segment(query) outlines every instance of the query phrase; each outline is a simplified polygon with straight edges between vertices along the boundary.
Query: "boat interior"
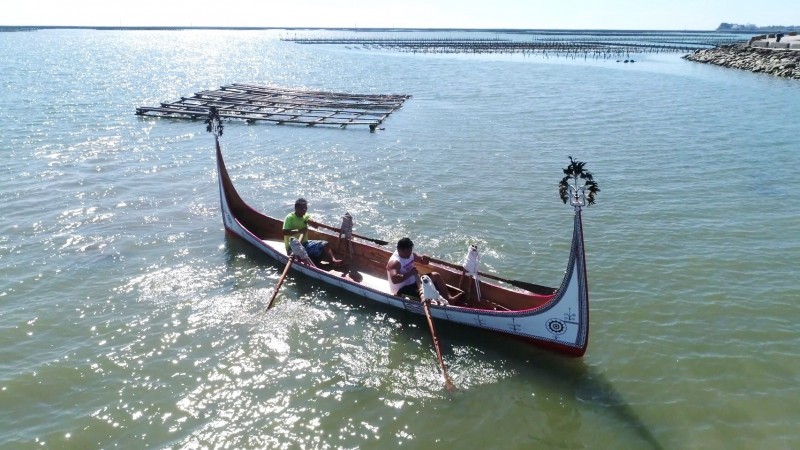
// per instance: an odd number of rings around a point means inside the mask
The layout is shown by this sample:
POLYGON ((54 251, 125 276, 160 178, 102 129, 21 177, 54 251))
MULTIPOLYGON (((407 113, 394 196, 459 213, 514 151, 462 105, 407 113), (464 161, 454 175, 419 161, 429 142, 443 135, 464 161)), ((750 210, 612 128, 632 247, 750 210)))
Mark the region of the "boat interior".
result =
MULTIPOLYGON (((490 283, 481 278, 477 287, 473 278, 464 270, 453 264, 446 265, 437 260, 425 265, 417 263, 417 269, 421 275, 436 271, 446 284, 451 298, 455 299, 452 306, 499 311, 519 311, 538 307, 550 300, 555 295, 555 290, 541 286, 543 292, 537 293, 512 286, 498 283, 490 283)), ((323 260, 313 260, 315 266, 333 276, 341 277, 383 293, 391 294, 386 269, 386 264, 393 251, 368 243, 358 242, 356 238, 349 240, 337 235, 309 228, 309 239, 318 239, 328 241, 335 255, 346 262, 338 268, 323 260)), ((270 217, 262 216, 255 219, 259 225, 247 227, 254 234, 275 252, 283 255, 287 254, 282 235, 282 222, 270 217)))
MULTIPOLYGON (((477 283, 460 265, 432 259, 429 265, 417 264, 417 270, 422 275, 436 271, 447 285, 451 297, 457 297, 453 306, 498 311, 522 311, 537 308, 551 300, 556 294, 556 289, 531 283, 508 280, 488 274, 481 274, 477 283), (498 281, 490 283, 487 278, 498 281)), ((342 277, 383 293, 390 294, 386 265, 394 250, 391 245, 379 246, 356 238, 346 239, 343 235, 323 232, 318 229, 309 228, 308 238, 328 241, 337 257, 345 260, 346 266, 338 269, 322 261, 315 262, 316 267, 333 276, 342 277)), ((286 255, 282 230, 283 222, 253 209, 241 198, 232 184, 218 147, 218 161, 221 186, 229 209, 236 221, 251 234, 279 253, 286 255)), ((325 225, 329 229, 338 229, 325 225)))

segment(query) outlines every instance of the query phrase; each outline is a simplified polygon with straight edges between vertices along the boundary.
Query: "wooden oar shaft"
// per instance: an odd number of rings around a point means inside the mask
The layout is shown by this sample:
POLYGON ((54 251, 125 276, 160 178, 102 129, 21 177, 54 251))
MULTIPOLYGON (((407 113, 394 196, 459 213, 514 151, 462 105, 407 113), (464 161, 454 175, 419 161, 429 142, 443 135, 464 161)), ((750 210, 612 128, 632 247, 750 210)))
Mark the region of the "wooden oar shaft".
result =
POLYGON ((277 283, 273 293, 268 303, 267 310, 271 308, 280 288, 290 269, 294 260, 294 259, 291 255, 287 264, 282 274, 277 283))
MULTIPOLYGON (((292 265, 294 260, 294 255, 289 255, 289 259, 282 274, 268 303, 267 310, 271 308, 280 288, 292 265)), ((301 233, 298 242, 302 242, 304 235, 305 234, 301 233)))
POLYGON ((445 382, 445 386, 448 391, 453 391, 455 388, 448 375, 446 369, 443 359, 439 344, 439 340, 434 326, 429 307, 430 300, 423 300, 423 304, 434 346, 438 361, 444 377, 445 382))
MULTIPOLYGON (((388 241, 377 239, 367 237, 352 233, 352 237, 353 236, 357 238, 375 243, 381 245, 387 245, 388 241)), ((330 226, 322 223, 314 222, 318 227, 323 228, 341 233, 341 229, 336 227, 330 226)))

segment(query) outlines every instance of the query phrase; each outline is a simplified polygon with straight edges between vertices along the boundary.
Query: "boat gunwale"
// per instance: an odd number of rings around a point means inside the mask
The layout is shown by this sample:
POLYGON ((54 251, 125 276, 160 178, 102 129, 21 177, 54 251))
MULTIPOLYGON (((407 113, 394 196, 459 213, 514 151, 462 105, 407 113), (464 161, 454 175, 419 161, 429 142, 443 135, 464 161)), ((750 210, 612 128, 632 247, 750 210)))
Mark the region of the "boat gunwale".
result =
MULTIPOLYGON (((575 211, 570 253, 567 269, 558 288, 542 303, 531 308, 511 310, 485 309, 454 305, 432 305, 433 316, 455 323, 508 335, 572 356, 583 356, 588 345, 589 318, 589 303, 583 244, 581 209, 578 205, 575 211), (550 322, 555 321, 565 328, 569 324, 575 325, 574 338, 563 340, 557 337, 567 329, 550 328, 550 322), (548 320, 544 332, 541 328, 543 320, 548 320), (571 307, 564 311, 573 302, 577 310, 573 312, 571 307), (553 315, 545 316, 549 309, 554 309, 553 315), (564 315, 563 319, 558 318, 559 312, 564 315), (494 323, 493 319, 507 321, 494 323), (474 321, 468 321, 467 317, 474 317, 474 321), (559 305, 566 298, 567 303, 559 305)), ((258 211, 241 198, 232 181, 225 165, 218 139, 216 140, 218 179, 225 230, 253 244, 276 261, 282 263, 288 262, 289 257, 273 249, 252 229, 242 221, 264 227, 264 236, 275 234, 274 228, 283 222, 278 219, 258 211), (229 226, 228 220, 232 221, 241 232, 229 226), (236 209, 231 207, 231 201, 235 203, 236 209)), ((342 276, 336 276, 325 270, 304 264, 296 264, 294 269, 328 284, 384 305, 402 309, 420 315, 424 314, 421 302, 393 295, 342 276), (354 290, 368 291, 371 295, 359 292, 354 290), (340 283, 346 283, 350 288, 340 283)), ((516 290, 480 279, 481 284, 515 296, 530 297, 541 297, 544 295, 522 289, 516 290)), ((388 250, 370 243, 352 241, 359 247, 376 250, 386 256, 390 254, 388 250)), ((460 275, 452 268, 437 263, 436 267, 448 272, 450 276, 460 275)), ((341 238, 314 229, 314 233, 341 238)), ((372 265, 378 261, 365 257, 372 265)))

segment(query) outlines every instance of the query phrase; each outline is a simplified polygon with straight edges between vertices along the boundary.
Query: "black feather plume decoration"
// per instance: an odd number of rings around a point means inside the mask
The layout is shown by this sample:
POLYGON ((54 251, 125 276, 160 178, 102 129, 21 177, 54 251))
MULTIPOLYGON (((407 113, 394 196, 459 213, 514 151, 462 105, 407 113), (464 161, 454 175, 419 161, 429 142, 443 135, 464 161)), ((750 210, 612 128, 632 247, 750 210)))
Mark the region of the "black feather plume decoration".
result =
POLYGON ((214 133, 215 124, 216 122, 216 128, 217 136, 222 136, 223 132, 223 126, 218 110, 215 106, 211 106, 209 110, 208 116, 205 122, 207 125, 207 132, 214 133))
POLYGON ((562 170, 565 175, 559 183, 559 195, 565 205, 569 199, 570 181, 574 182, 574 189, 581 191, 586 195, 587 206, 594 204, 596 195, 600 192, 598 183, 594 181, 592 173, 585 169, 585 162, 576 160, 569 156, 570 164, 562 170), (579 178, 586 181, 582 187, 577 187, 577 179, 579 178))

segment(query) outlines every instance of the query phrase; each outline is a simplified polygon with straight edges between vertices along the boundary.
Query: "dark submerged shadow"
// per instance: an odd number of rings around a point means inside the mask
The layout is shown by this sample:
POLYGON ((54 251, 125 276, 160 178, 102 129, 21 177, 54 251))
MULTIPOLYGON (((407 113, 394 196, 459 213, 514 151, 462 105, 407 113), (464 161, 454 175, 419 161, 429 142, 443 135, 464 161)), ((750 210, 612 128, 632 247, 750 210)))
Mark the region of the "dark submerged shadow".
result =
MULTIPOLYGON (((484 355, 487 361, 502 362, 504 368, 514 373, 511 378, 518 377, 524 381, 553 392, 558 392, 563 397, 571 398, 580 407, 610 418, 622 424, 650 448, 659 450, 664 448, 647 425, 640 418, 632 406, 626 401, 624 397, 604 375, 588 365, 584 359, 564 356, 535 347, 517 338, 469 328, 455 324, 439 322, 438 330, 444 344, 442 350, 445 355, 452 354, 453 347, 460 346, 476 347, 484 355)), ((576 410, 559 417, 553 417, 552 421, 578 421, 576 410)), ((554 445, 557 443, 545 441, 541 444, 554 445)), ((457 381, 458 377, 456 373, 451 375, 457 381)), ((558 438, 568 439, 564 435, 558 438)), ((577 443, 578 448, 584 444, 577 443)))

